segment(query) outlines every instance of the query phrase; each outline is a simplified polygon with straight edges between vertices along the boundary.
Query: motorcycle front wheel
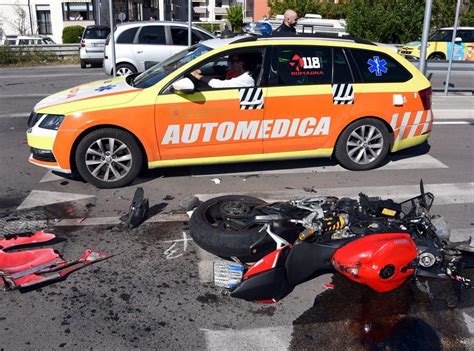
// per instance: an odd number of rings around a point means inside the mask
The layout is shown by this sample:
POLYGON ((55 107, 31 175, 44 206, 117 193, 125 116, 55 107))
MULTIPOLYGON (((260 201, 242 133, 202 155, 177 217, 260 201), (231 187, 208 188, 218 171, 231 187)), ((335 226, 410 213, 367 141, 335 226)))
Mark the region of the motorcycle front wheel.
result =
POLYGON ((252 216, 252 212, 255 207, 265 205, 266 201, 253 197, 241 195, 229 195, 213 198, 201 204, 194 210, 189 223, 189 228, 190 234, 196 244, 205 250, 217 256, 228 259, 234 256, 238 258, 243 262, 255 262, 269 252, 261 252, 257 254, 250 253, 250 246, 266 235, 266 232, 260 231, 263 225, 251 225, 249 220, 252 216))

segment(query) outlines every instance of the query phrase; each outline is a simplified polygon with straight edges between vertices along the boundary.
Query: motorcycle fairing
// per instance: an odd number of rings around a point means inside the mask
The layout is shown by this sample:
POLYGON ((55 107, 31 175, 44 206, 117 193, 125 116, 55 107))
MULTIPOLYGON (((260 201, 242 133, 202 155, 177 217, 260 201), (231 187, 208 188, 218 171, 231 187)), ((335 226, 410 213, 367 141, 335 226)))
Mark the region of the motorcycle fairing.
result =
POLYGON ((16 246, 33 244, 45 242, 49 241, 55 238, 55 235, 50 233, 46 233, 43 231, 38 231, 34 233, 29 232, 14 234, 8 234, 4 236, 4 237, 0 239, 0 250, 2 250, 16 246))
POLYGON ((5 290, 9 290, 26 288, 30 288, 36 285, 57 281, 63 279, 71 273, 94 263, 112 257, 112 255, 88 249, 82 255, 79 259, 71 262, 66 261, 60 257, 57 259, 46 263, 42 265, 38 265, 26 270, 17 272, 13 274, 5 274, 5 272, 0 272, 0 276, 3 282, 5 290))
POLYGON ((288 251, 290 251, 291 245, 287 245, 272 252, 253 265, 244 275, 242 283, 235 289, 231 292, 231 296, 249 301, 255 301, 265 303, 273 303, 287 296, 295 287, 288 282, 286 271, 284 265, 287 257, 288 251))
POLYGON ((417 251, 416 244, 408 233, 380 233, 366 236, 353 241, 342 247, 336 251, 331 261, 337 271, 353 281, 366 285, 378 292, 386 292, 395 289, 404 283, 414 272, 412 263, 417 257, 417 251))

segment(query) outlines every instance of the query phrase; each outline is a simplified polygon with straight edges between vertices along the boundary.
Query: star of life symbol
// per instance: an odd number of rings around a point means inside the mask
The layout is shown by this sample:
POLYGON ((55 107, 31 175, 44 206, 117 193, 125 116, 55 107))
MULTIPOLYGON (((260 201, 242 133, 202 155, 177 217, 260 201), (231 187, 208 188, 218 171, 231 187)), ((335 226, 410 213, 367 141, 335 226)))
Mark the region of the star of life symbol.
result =
POLYGON ((109 84, 110 85, 105 85, 100 87, 94 90, 100 92, 107 90, 111 90, 114 86, 115 88, 115 85, 109 84))
POLYGON ((373 59, 370 59, 366 62, 370 65, 368 69, 370 73, 376 73, 376 76, 382 76, 382 73, 386 73, 388 72, 388 68, 386 66, 387 62, 383 59, 381 60, 380 61, 379 56, 374 56, 373 59))

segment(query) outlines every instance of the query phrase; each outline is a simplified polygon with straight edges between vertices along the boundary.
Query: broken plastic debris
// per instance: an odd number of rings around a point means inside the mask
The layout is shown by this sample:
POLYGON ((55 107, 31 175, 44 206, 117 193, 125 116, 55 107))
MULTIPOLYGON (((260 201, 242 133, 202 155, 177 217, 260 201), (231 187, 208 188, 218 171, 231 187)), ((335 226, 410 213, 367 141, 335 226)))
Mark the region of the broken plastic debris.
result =
POLYGON ((148 198, 144 198, 144 191, 142 187, 138 187, 135 192, 134 196, 127 215, 124 220, 121 218, 124 222, 128 224, 128 228, 132 229, 136 227, 146 220, 148 213, 149 207, 149 203, 148 198))
POLYGON ((327 283, 322 285, 327 289, 334 289, 335 287, 335 285, 331 283, 327 283))
POLYGON ((87 217, 81 217, 77 219, 77 223, 79 224, 83 222, 86 218, 87 217))
POLYGON ((310 187, 303 187, 303 190, 306 192, 316 193, 317 191, 313 188, 315 187, 308 188, 310 187))
POLYGON ((221 183, 221 179, 219 178, 211 178, 213 179, 209 179, 216 184, 220 184, 221 183))
POLYGON ((193 209, 199 205, 200 203, 200 201, 198 197, 194 196, 188 196, 179 201, 179 206, 187 211, 189 211, 193 209))

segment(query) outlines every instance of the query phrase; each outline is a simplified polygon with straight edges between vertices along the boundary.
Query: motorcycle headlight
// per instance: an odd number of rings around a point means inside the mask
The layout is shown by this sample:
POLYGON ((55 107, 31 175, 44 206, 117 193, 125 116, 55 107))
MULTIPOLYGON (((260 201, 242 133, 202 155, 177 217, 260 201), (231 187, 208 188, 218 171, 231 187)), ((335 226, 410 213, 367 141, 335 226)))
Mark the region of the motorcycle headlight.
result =
POLYGON ((48 129, 53 130, 58 130, 64 118, 64 115, 57 115, 47 114, 43 119, 39 125, 40 128, 48 129))

